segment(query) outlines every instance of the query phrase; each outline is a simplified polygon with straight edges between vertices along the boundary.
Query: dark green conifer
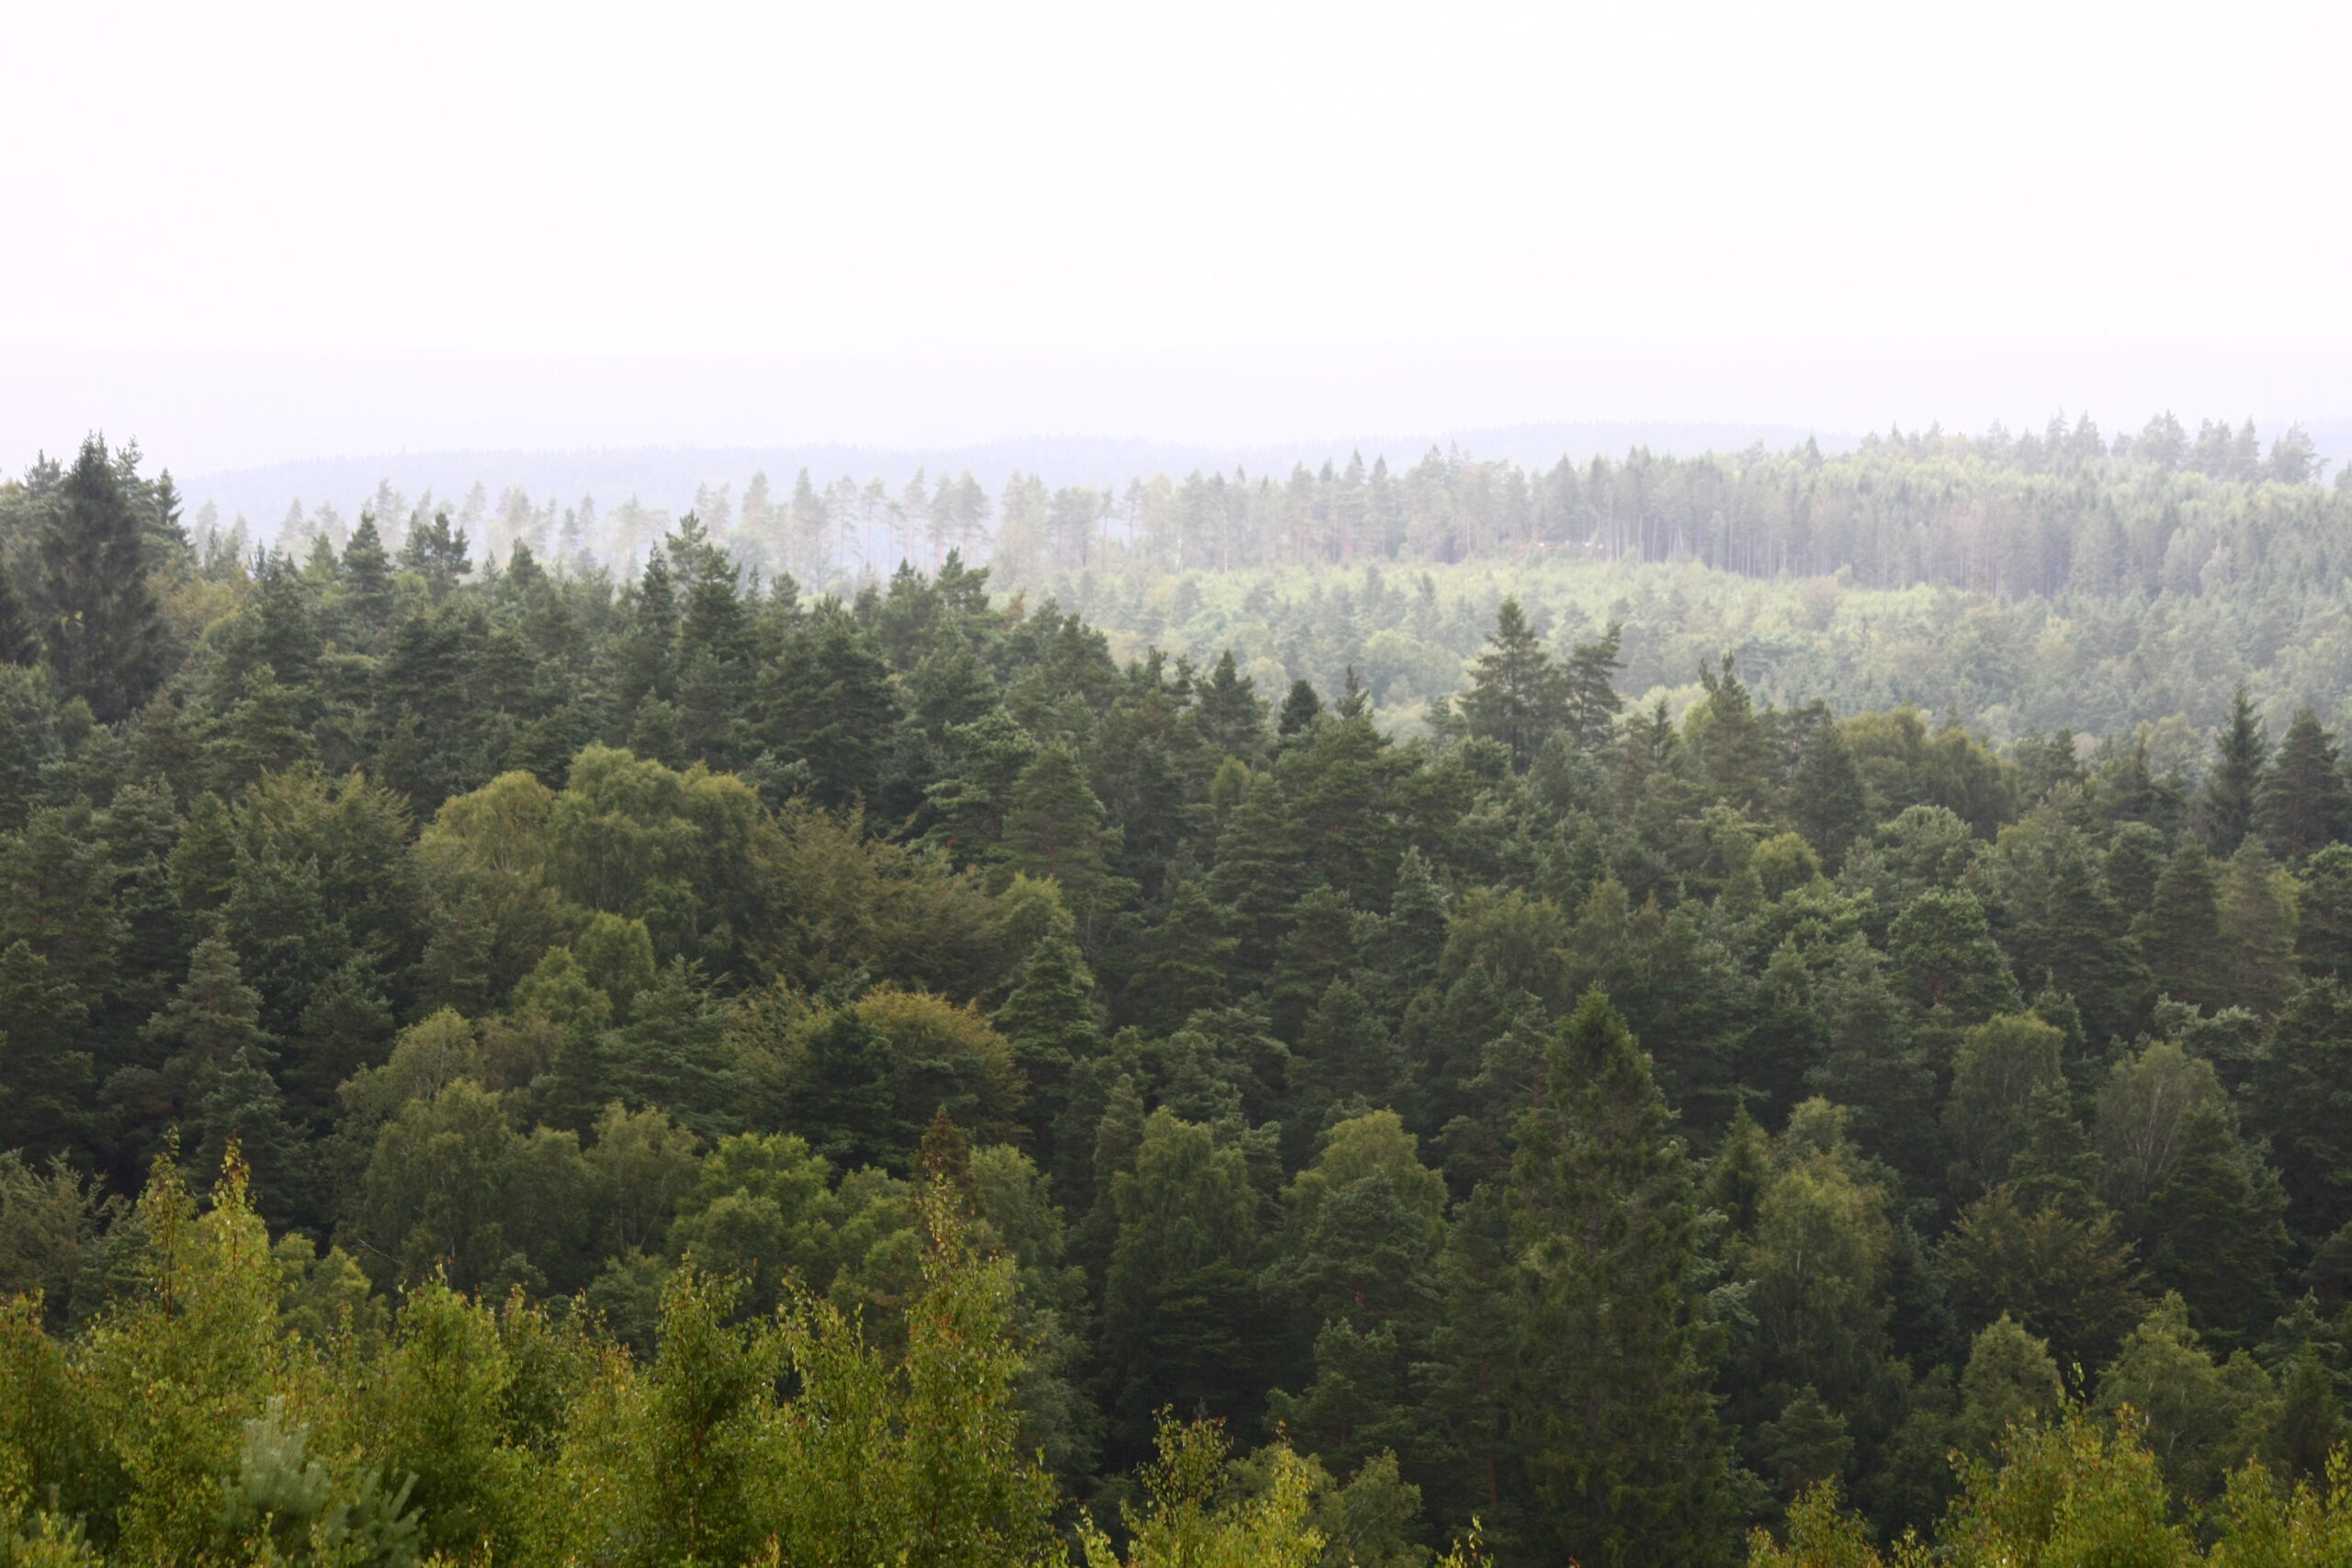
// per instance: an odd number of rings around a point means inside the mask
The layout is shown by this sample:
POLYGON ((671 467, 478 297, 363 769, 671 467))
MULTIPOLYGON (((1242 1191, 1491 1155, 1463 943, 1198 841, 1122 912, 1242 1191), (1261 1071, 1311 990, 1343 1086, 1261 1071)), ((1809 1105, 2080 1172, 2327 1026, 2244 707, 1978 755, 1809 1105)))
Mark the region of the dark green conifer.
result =
POLYGON ((2254 826, 2258 789, 2268 756, 2267 732, 2242 680, 2234 690, 2230 716, 2216 738, 2214 763, 2199 803, 2200 824, 2209 851, 2219 859, 2233 854, 2254 826))
POLYGON ((2298 710, 2261 780, 2255 805, 2255 827, 2273 858, 2299 866, 2307 856, 2344 838, 2352 822, 2352 790, 2347 790, 2335 741, 2320 724, 2314 711, 2307 705, 2298 710))
POLYGON ((138 509, 127 494, 103 440, 93 434, 49 498, 36 549, 37 621, 47 660, 63 696, 83 698, 98 722, 110 723, 128 717, 142 705, 164 677, 164 631, 158 604, 148 579, 148 554, 138 509))
POLYGON ((1724 1438, 1715 1416, 1696 1279, 1697 1232, 1691 1174, 1643 1053, 1605 996, 1589 992, 1552 1044, 1546 1100, 1522 1122, 1508 1198, 1521 1282, 1513 1333, 1517 1361, 1511 1427, 1532 1503, 1524 1527, 1552 1557, 1610 1564, 1722 1562, 1729 1551, 1724 1438))

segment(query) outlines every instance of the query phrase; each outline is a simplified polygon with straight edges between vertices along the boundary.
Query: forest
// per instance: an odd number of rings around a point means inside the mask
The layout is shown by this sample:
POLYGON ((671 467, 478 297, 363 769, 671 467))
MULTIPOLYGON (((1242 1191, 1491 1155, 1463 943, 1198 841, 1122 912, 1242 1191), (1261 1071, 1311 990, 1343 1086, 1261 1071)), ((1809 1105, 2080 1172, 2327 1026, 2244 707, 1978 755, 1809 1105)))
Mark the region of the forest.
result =
POLYGON ((2352 781, 2336 738, 2352 708, 2340 557, 2352 491, 2326 487, 2307 442, 2162 422, 2109 444, 2086 420, 2026 437, 1883 436, 1860 449, 1504 471, 1440 456, 1415 471, 1139 486, 1115 506, 1018 480, 1000 504, 955 480, 883 577, 842 553, 823 498, 700 509, 615 546, 550 516, 503 529, 406 502, 256 551, 98 437, 0 486, 0 1563, 1382 1564, 2346 1563, 2352 1548, 2352 781))

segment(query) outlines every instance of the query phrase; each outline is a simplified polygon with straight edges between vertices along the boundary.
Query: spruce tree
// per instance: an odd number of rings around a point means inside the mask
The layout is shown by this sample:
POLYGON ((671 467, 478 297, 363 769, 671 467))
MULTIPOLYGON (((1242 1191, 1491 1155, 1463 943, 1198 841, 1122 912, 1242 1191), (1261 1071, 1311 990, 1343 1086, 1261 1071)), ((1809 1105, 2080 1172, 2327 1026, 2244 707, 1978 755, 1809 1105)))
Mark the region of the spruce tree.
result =
POLYGON ((898 723, 899 706, 888 665, 876 651, 870 636, 836 602, 825 601, 797 626, 783 654, 768 667, 762 694, 765 709, 757 736, 782 761, 806 764, 812 798, 836 807, 878 796, 883 761, 898 723))
POLYGON ((2153 982, 2138 949, 2126 933, 2126 922, 2086 852, 2071 842, 2058 855, 2040 919, 2019 931, 2014 947, 2062 993, 2073 998, 2091 1040, 2130 1039, 2141 1026, 2153 998, 2153 982))
POLYGON ((52 972, 50 964, 20 939, 0 952, 0 1149, 17 1150, 34 1162, 60 1155, 86 1153, 96 1074, 86 1030, 88 1011, 76 987, 52 972))
POLYGON ((25 665, 36 664, 41 657, 40 641, 32 612, 17 591, 12 572, 0 569, 0 663, 25 665))
POLYGON ((2288 1002, 2256 1065, 2247 1093, 2253 1130, 2268 1139, 2271 1156, 2278 1163, 2290 1201, 2289 1218, 2294 1232, 2309 1244, 2317 1244, 2352 1219, 2352 997, 2334 981, 2306 983, 2288 1002))
POLYGON ((1404 1063, 1386 1029, 1365 1002, 1361 992, 1346 979, 1334 978, 1305 1021, 1293 1058, 1291 1073, 1297 1120, 1304 1134, 1317 1134, 1335 1110, 1354 1113, 1394 1104, 1404 1083, 1404 1063))
POLYGON ((1548 1096, 1522 1122, 1508 1196, 1521 1283, 1514 1330, 1518 1368, 1511 1427, 1532 1506, 1524 1527, 1552 1557, 1598 1564, 1721 1562, 1730 1553, 1724 1439, 1714 1411, 1696 1278, 1698 1243, 1691 1172, 1644 1054, 1606 997, 1596 989, 1586 996, 1550 1047, 1548 1096))
POLYGON ((1238 942, 1226 932, 1226 921, 1197 880, 1184 882, 1175 889, 1165 916, 1142 938, 1140 962, 1121 1005, 1133 1010, 1133 1021, 1159 1033, 1173 1032, 1196 1010, 1223 1006, 1232 999, 1227 976, 1238 942))
POLYGON ((2146 1204, 2143 1228, 2150 1238, 2149 1269, 2158 1286, 2182 1293, 2205 1336, 2225 1348, 2251 1347, 2274 1322, 2281 1306, 2278 1275, 2290 1245, 2284 1220, 2288 1199, 2276 1176, 2239 1142, 2224 1105, 2209 1102, 2192 1107, 2181 1116, 2171 1162, 2146 1204))
POLYGON ((1207 1127, 1182 1122, 1163 1107, 1146 1121, 1132 1168, 1114 1176, 1111 1190, 1119 1228, 1103 1281, 1101 1352, 1110 1404, 1112 1458, 1132 1463, 1147 1450, 1156 1413, 1169 1406, 1233 1418, 1257 1396, 1271 1327, 1250 1265, 1257 1247, 1259 1201, 1242 1148, 1216 1140, 1207 1127))
POLYGON ((1618 715, 1623 711, 1623 700, 1614 686, 1615 676, 1622 669, 1623 627, 1612 620, 1599 638, 1574 646, 1562 671, 1564 723, 1578 747, 1589 753, 1599 752, 1611 739, 1618 715))
POLYGON ((1278 734, 1285 743, 1310 730, 1322 716, 1322 704, 1311 683, 1302 678, 1294 682, 1285 697, 1279 715, 1278 734))
POLYGON ((1038 1148, 1037 1162, 1048 1169, 1055 1167, 1054 1131, 1068 1106, 1070 1075, 1079 1065, 1091 1060, 1102 1049, 1102 1035, 1093 996, 1095 982, 1073 940, 1054 930, 1040 939, 1025 960, 1011 993, 993 1016, 994 1026, 1007 1041, 1028 1088, 1028 1122, 1038 1148))
POLYGON ((1869 827, 1868 799, 1863 781, 1839 726, 1834 721, 1815 726, 1800 755, 1790 792, 1790 813, 1799 829, 1819 853, 1826 866, 1834 870, 1869 827))
POLYGON ((2262 779, 2256 801, 2255 826, 2269 852, 2278 859, 2296 865, 2328 844, 2342 840, 2352 826, 2352 792, 2347 790, 2335 743, 2308 705, 2297 712, 2262 779))
POLYGON ((1199 689, 1194 710, 1200 731, 1213 756, 1234 757, 1250 763, 1262 758, 1266 745, 1266 703, 1256 694, 1252 679, 1238 673, 1231 648, 1224 649, 1207 682, 1199 689))
POLYGON ((1567 721, 1567 690, 1559 669, 1528 625, 1517 599, 1506 597, 1499 607, 1497 628, 1486 650, 1473 662, 1471 688, 1455 700, 1461 726, 1467 735, 1498 742, 1509 751, 1514 770, 1524 772, 1547 739, 1567 721))
POLYGON ((2302 971, 2307 976, 2352 983, 2352 845, 2334 844, 2317 852, 2304 866, 2296 904, 2296 952, 2302 971))
POLYGON ((2212 864, 2200 845, 2191 842, 2181 845, 2159 877, 2147 911, 2135 925, 2134 931, 2158 992, 2203 1007, 2220 1006, 2222 935, 2218 880, 2212 864))
POLYGON ((84 698, 99 723, 112 723, 129 716, 143 704, 164 676, 164 626, 148 577, 148 556, 138 510, 125 491, 103 440, 92 435, 51 497, 36 549, 39 624, 48 662, 64 696, 84 698))
POLYGON ((1255 981, 1269 973, 1296 894, 1297 863, 1281 788, 1272 777, 1255 775, 1218 837, 1215 863, 1205 886, 1208 898, 1224 915, 1238 945, 1232 953, 1236 976, 1255 981))
POLYGON ((2257 795, 2269 749, 2267 729, 2255 708, 2244 681, 2234 688, 2230 716, 2216 738, 2214 764, 2199 803, 2202 830, 2209 851, 2221 859, 2234 853, 2255 823, 2257 795))
POLYGON ((1001 855, 1011 869, 1032 876, 1054 879, 1090 947, 1100 941, 1109 917, 1133 891, 1133 886, 1111 873, 1119 840, 1117 830, 1105 825, 1103 810, 1069 750, 1057 745, 1041 751, 1018 778, 1006 814, 1001 855))

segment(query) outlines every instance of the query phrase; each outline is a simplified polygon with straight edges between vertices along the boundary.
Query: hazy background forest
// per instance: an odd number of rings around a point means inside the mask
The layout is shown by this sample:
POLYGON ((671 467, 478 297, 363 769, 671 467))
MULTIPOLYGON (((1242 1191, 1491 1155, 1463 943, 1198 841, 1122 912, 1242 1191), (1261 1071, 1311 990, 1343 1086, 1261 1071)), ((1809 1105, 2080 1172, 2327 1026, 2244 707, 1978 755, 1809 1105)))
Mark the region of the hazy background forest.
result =
MULTIPOLYGON (((2332 586, 2346 468, 2306 428, 2202 418, 2193 430, 2167 412, 2137 430, 2105 433, 2088 417, 1958 437, 1936 429, 1821 441, 1783 431, 1597 427, 1483 433, 1464 439, 1555 456, 1517 460, 1388 442, 1316 458, 1311 447, 1246 454, 1277 469, 1141 467, 1204 454, 1110 443, 1021 443, 877 463, 866 479, 823 467, 682 482, 715 466, 709 454, 543 455, 503 461, 543 470, 585 466, 605 481, 605 499, 471 481, 447 495, 356 480, 366 458, 191 482, 191 536, 207 551, 341 547, 360 515, 374 516, 388 541, 439 514, 495 560, 517 545, 573 570, 634 571, 681 516, 689 514, 750 573, 851 598, 904 565, 928 573, 952 550, 1033 599, 1047 597, 1106 631, 1122 660, 1154 646, 1205 667, 1228 649, 1267 690, 1302 677, 1332 690, 1354 669, 1385 724, 1409 732, 1430 700, 1455 693, 1505 594, 1519 596, 1539 634, 1571 642, 1612 620, 1624 626, 1625 690, 1643 705, 1663 694, 1677 715, 1700 695, 1697 662, 1727 649, 1759 693, 1781 703, 1823 699, 1842 709, 1914 704, 2006 743, 2031 730, 2117 734, 2148 724, 2159 767, 2186 766, 2242 680, 2274 723, 2310 702, 2338 725, 2352 716, 2332 586), (345 502, 289 500, 267 527, 223 511, 209 488, 257 497, 305 479, 349 487, 345 502), (1690 455, 1596 445, 1622 434, 1646 436, 1690 455), (1083 482, 1019 463, 1058 460, 1083 482)), ((400 461, 404 472, 481 462, 454 454, 400 461)), ((857 453, 805 454, 846 468, 857 453)))

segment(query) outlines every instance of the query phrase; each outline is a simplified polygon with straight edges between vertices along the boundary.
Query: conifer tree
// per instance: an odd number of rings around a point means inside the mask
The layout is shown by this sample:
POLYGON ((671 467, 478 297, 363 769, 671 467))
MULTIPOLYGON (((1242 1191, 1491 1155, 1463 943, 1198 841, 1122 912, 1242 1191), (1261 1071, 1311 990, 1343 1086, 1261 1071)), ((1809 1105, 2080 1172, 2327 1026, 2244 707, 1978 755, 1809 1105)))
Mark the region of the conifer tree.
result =
POLYGON ((1798 828, 1818 852, 1826 866, 1835 869, 1868 827, 1868 804, 1864 783, 1838 725, 1833 721, 1815 726, 1800 755, 1790 790, 1790 812, 1798 828))
POLYGON ((1468 735, 1498 742, 1509 751, 1514 770, 1524 772, 1548 738, 1566 722, 1568 692, 1558 667, 1530 627, 1516 598, 1506 597, 1499 607, 1496 630, 1487 649, 1473 663, 1470 689, 1456 700, 1461 727, 1468 735))
POLYGON ((390 557, 383 546, 377 518, 372 512, 364 512, 345 549, 340 574, 350 623, 356 631, 360 647, 369 647, 390 624, 395 610, 394 585, 390 557))
POLYGON ((1018 873, 1056 881, 1087 945, 1099 943, 1106 929, 1103 921, 1132 890, 1132 885, 1112 874, 1111 865, 1119 843, 1117 829, 1106 827, 1103 810, 1069 749, 1048 746, 1021 773, 1006 813, 1001 853, 1006 864, 1018 873))
POLYGON ((102 439, 93 434, 50 498, 36 550, 39 625, 48 663, 64 696, 84 698, 99 723, 114 723, 136 712, 164 677, 164 626, 148 576, 148 556, 138 511, 125 491, 102 439))
POLYGON ((1103 1282, 1101 1350, 1110 1400, 1113 1455, 1131 1461, 1148 1444, 1155 1413, 1170 1405, 1232 1417, 1261 1387, 1256 1371, 1268 1347, 1267 1323, 1250 1265, 1257 1247, 1259 1201, 1242 1149, 1229 1143, 1220 1147, 1207 1127, 1182 1122, 1163 1107, 1145 1122, 1132 1168, 1114 1177, 1111 1190, 1120 1227, 1103 1282))
POLYGON ((1303 678, 1294 681, 1285 697, 1279 715, 1278 734, 1283 741, 1287 742, 1310 730, 1322 716, 1322 704, 1312 684, 1303 678))
POLYGON ((2296 953, 2303 974, 2312 978, 2329 978, 2340 983, 2352 982, 2352 845, 2335 844, 2317 852, 2304 866, 2296 903, 2296 953))
POLYGON ((2145 1206, 2150 1272, 2159 1287, 2181 1292, 2204 1335, 2225 1348, 2252 1345, 2276 1321, 2280 1306, 2278 1275, 2290 1243, 2284 1221, 2287 1195, 2276 1178, 2239 1141, 2223 1105, 2209 1102, 2192 1107, 2181 1118, 2173 1158, 2145 1206))
POLYGON ((883 759, 898 721, 899 709, 888 666, 874 649, 871 637, 839 604, 827 600, 799 624, 782 657, 769 664, 762 694, 765 709, 759 738, 783 761, 807 764, 812 797, 836 807, 878 796, 883 759))
POLYGON ((2268 736, 2243 680, 2234 689, 2230 716, 2216 739, 2214 763, 2199 805, 2206 846, 2214 856, 2224 859, 2234 853, 2255 824, 2257 793, 2268 754, 2268 736))
POLYGON ((1529 1503, 1516 1470, 1511 1425, 1519 1382, 1513 1234, 1502 1187, 1480 1186, 1455 1209, 1436 1269, 1440 1300, 1428 1361, 1415 1368, 1416 1382, 1424 1392, 1423 1435, 1413 1450, 1434 1514, 1458 1529, 1476 1517, 1485 1524, 1489 1543, 1500 1551, 1517 1545, 1516 1522, 1529 1503))
POLYGON ((1551 1046, 1547 1099, 1523 1121, 1508 1194, 1521 1285, 1514 1334, 1519 1369, 1511 1427, 1532 1505, 1525 1527, 1549 1553, 1596 1564, 1721 1562, 1728 1552, 1724 1440, 1714 1412, 1695 1275, 1697 1244, 1691 1174, 1643 1053, 1603 993, 1588 993, 1551 1046))
POLYGON ((994 1025, 1009 1044, 1028 1088, 1028 1121, 1037 1143, 1039 1163, 1052 1169, 1055 1159, 1053 1134, 1068 1106, 1070 1075, 1079 1065, 1091 1060, 1102 1051, 1102 1035, 1094 1000, 1095 980, 1073 941, 1059 931, 1049 931, 1033 948, 1010 995, 993 1016, 994 1025))
POLYGON ((1375 1109, 1389 1106, 1397 1097, 1404 1076, 1404 1063, 1386 1029, 1355 986, 1343 978, 1334 978, 1306 1020, 1294 1055, 1291 1074, 1300 1127, 1308 1134, 1318 1132, 1335 1108, 1375 1109))
POLYGON ((2267 850, 2277 859, 2295 865, 2328 844, 2342 840, 2352 826, 2352 790, 2347 790, 2335 741, 2320 724, 2314 711, 2307 705, 2297 712, 2262 778, 2256 802, 2255 825, 2267 850))
POLYGON ((1567 730, 1583 751, 1596 754, 1608 744, 1623 705, 1613 681, 1622 668, 1623 627, 1612 620, 1599 638, 1574 646, 1562 671, 1563 716, 1567 730))
POLYGON ((2293 882, 2256 843, 2247 843, 2222 867, 2216 894, 2222 942, 2217 963, 2220 997, 2229 1005, 2247 1008, 2265 1017, 2275 1015, 2295 982, 2293 882))
POLYGON ((1194 710, 1201 733, 1214 756, 1238 758, 1249 764, 1264 756, 1267 704, 1256 694, 1252 679, 1238 673, 1231 648, 1224 649, 1207 682, 1200 687, 1194 710))
POLYGON ((20 939, 0 951, 0 1148, 20 1151, 27 1158, 40 1160, 59 1155, 85 1152, 92 1121, 90 1094, 97 1077, 86 1032, 87 1010, 76 987, 52 972, 48 961, 20 939))
POLYGON ((2220 964, 2222 939, 2218 880, 2211 863, 2199 844, 2184 843, 2165 866, 2155 886, 2149 908, 2133 929, 2143 954, 2160 988, 2178 999, 2207 1007, 2221 1005, 2220 964))
POLYGON ((2307 1243, 2317 1243, 2352 1219, 2352 997, 2332 980, 2307 983, 2289 1000, 2255 1066, 2247 1095, 2253 1130, 2267 1138, 2290 1195, 2290 1224, 2307 1243))
POLYGON ((38 662, 41 655, 40 637, 32 613, 17 591, 11 572, 0 571, 0 664, 30 665, 38 662))
POLYGON ((1165 916, 1144 936, 1139 965, 1123 1005, 1133 1006, 1136 1021, 1159 1032, 1174 1032, 1195 1011, 1225 1005, 1232 998, 1227 978, 1239 942, 1226 931, 1226 921, 1196 879, 1176 887, 1165 916))
POLYGON ((1231 934, 1239 941, 1233 956, 1238 976, 1259 977, 1270 970, 1296 894, 1297 866, 1280 787, 1272 777, 1255 776, 1218 837, 1215 862, 1205 887, 1209 901, 1225 914, 1231 934))

